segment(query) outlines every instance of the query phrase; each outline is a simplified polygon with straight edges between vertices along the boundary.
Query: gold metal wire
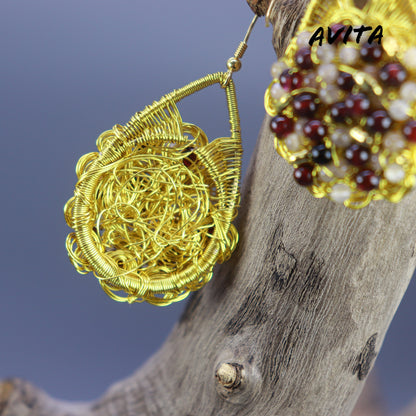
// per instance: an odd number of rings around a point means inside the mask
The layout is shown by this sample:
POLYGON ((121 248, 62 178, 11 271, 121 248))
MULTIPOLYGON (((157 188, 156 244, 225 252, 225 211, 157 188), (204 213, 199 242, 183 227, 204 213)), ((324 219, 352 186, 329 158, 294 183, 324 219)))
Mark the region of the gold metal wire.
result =
POLYGON ((76 169, 78 179, 73 196, 64 207, 66 222, 74 231, 67 236, 66 245, 71 261, 80 273, 93 272, 108 295, 117 301, 138 302, 146 301, 156 305, 166 305, 180 300, 210 280, 214 263, 225 261, 236 247, 239 235, 231 223, 237 214, 242 152, 239 117, 234 85, 227 73, 219 72, 204 77, 168 94, 134 115, 125 126, 117 125, 97 138, 98 152, 89 153, 79 159, 76 169), (225 90, 232 136, 209 141, 200 127, 182 121, 176 103, 185 97, 216 83, 220 84, 225 90))
MULTIPOLYGON (((307 9, 296 34, 306 31, 312 33, 319 27, 326 28, 334 23, 356 26, 362 25, 375 27, 379 25, 383 26, 383 46, 388 56, 384 63, 391 62, 392 57, 400 63, 406 50, 416 45, 416 34, 414 27, 416 20, 416 2, 412 0, 369 0, 363 9, 356 8, 353 0, 312 0, 307 9)), ((415 185, 416 165, 416 145, 409 142, 404 150, 392 152, 382 147, 382 136, 378 132, 372 138, 359 127, 351 123, 349 127, 351 136, 365 140, 372 154, 379 154, 379 163, 383 172, 388 164, 397 164, 403 167, 406 177, 398 184, 393 184, 382 178, 377 189, 367 192, 359 191, 354 178, 360 168, 351 167, 348 175, 342 179, 338 178, 325 166, 316 165, 313 172, 314 184, 308 188, 315 197, 328 197, 334 185, 338 183, 344 183, 352 189, 352 196, 344 203, 347 207, 357 209, 367 205, 373 200, 387 199, 392 202, 398 202, 415 185), (327 175, 328 181, 317 184, 316 179, 322 170, 327 175)), ((388 110, 392 100, 399 98, 396 91, 389 91, 381 86, 373 76, 343 64, 336 56, 334 62, 340 71, 351 73, 356 83, 352 93, 358 93, 364 89, 380 99, 382 105, 388 110)), ((304 88, 289 92, 278 101, 271 96, 271 89, 278 80, 274 79, 267 89, 264 98, 266 112, 273 117, 281 112, 289 117, 293 117, 293 109, 289 101, 293 96, 302 92, 311 92, 317 94, 316 89, 304 88)), ((288 149, 283 139, 275 137, 275 146, 277 153, 297 168, 304 161, 307 154, 311 149, 311 144, 296 153, 288 149)), ((290 67, 296 66, 295 55, 298 49, 296 35, 291 41, 284 55, 284 62, 290 67)), ((339 166, 342 150, 335 147, 329 139, 325 139, 326 147, 330 149, 335 166, 339 166)), ((328 137, 332 133, 336 126, 330 124, 332 119, 327 114, 322 117, 329 124, 328 137)), ((311 48, 312 60, 318 64, 317 51, 319 46, 315 45, 311 48)), ((416 70, 408 69, 409 80, 416 80, 416 70)), ((410 116, 416 119, 416 103, 410 110, 410 116)), ((355 47, 359 49, 359 45, 350 43, 355 47)))

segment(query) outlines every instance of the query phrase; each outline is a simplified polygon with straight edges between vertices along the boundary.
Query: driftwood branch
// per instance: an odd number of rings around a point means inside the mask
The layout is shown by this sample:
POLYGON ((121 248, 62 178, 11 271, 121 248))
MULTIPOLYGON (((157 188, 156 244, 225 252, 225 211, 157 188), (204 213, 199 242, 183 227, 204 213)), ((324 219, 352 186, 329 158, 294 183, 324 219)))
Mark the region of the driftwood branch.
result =
MULTIPOLYGON (((0 416, 79 416, 176 415, 187 416, 230 415, 292 416, 296 415, 345 416, 350 414, 380 348, 387 329, 409 282, 416 263, 415 246, 416 192, 411 193, 398 205, 380 201, 360 211, 349 210, 326 200, 317 200, 292 181, 292 169, 275 154, 266 118, 244 184, 242 201, 237 225, 240 233, 240 243, 231 260, 217 269, 213 281, 192 296, 182 317, 161 349, 131 377, 115 384, 98 402, 77 405, 55 401, 26 382, 10 380, 0 384, 0 416)), ((273 17, 275 46, 279 54, 290 38, 303 12, 305 1, 278 2, 273 17)))

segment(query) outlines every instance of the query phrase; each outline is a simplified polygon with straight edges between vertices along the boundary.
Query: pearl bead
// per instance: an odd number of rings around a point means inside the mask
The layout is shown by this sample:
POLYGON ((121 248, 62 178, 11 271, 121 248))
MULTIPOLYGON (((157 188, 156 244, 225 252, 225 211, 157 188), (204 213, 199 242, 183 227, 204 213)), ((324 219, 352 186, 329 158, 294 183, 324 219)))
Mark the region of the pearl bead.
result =
POLYGON ((334 145, 341 148, 344 148, 349 146, 352 140, 351 136, 349 134, 348 130, 339 128, 335 129, 331 136, 331 140, 334 145))
POLYGON ((351 197, 351 190, 348 185, 340 183, 333 185, 331 192, 329 193, 329 197, 335 202, 339 203, 343 203, 351 197))
POLYGON ((416 83, 414 82, 409 81, 404 83, 403 83, 400 88, 400 95, 402 99, 409 103, 410 103, 416 100, 416 83))
POLYGON ((335 57, 335 48, 331 45, 327 43, 326 43, 317 48, 317 56, 320 62, 326 64, 332 62, 335 57))
POLYGON ((333 83, 337 80, 338 76, 338 71, 337 67, 333 64, 327 63, 329 64, 323 64, 319 66, 317 72, 318 74, 322 79, 324 81, 328 84, 332 84, 333 83))
POLYGON ((329 182, 334 178, 328 175, 323 169, 321 169, 318 174, 320 181, 325 182, 329 182))
POLYGON ((295 132, 300 135, 303 135, 303 128, 304 124, 309 120, 306 118, 298 118, 298 119, 295 124, 295 132))
POLYGON ((406 144, 404 136, 401 133, 392 131, 393 132, 388 132, 384 137, 384 147, 392 152, 398 151, 402 150, 405 146, 406 144))
POLYGON ((313 88, 317 89, 318 85, 318 83, 316 79, 316 75, 315 72, 311 72, 309 71, 305 76, 304 74, 303 83, 305 87, 313 88))
POLYGON ((300 33, 299 34, 297 37, 296 42, 298 48, 310 47, 309 42, 309 41, 311 37, 311 33, 307 31, 305 31, 300 33))
POLYGON ((373 65, 366 65, 365 67, 364 65, 363 72, 364 72, 374 77, 375 78, 377 78, 378 74, 379 71, 377 67, 373 65))
POLYGON ((399 121, 403 121, 407 119, 408 118, 408 114, 407 113, 410 109, 408 103, 403 100, 395 100, 390 103, 389 113, 393 120, 399 121))
POLYGON ((400 182, 404 179, 405 175, 405 171, 404 171, 403 167, 397 164, 392 164, 387 166, 384 172, 384 175, 387 180, 391 183, 396 184, 400 182))
POLYGON ((284 70, 288 68, 286 64, 282 61, 276 61, 278 62, 274 62, 271 67, 271 74, 272 78, 277 79, 284 70))
POLYGON ((333 85, 329 85, 325 88, 319 90, 319 96, 322 101, 326 104, 332 104, 340 100, 341 98, 341 90, 335 86, 333 85))
POLYGON ((294 152, 298 151, 299 149, 300 151, 303 146, 303 142, 302 137, 295 133, 290 133, 285 139, 285 143, 289 151, 294 152))
POLYGON ((351 47, 343 47, 339 52, 339 58, 341 62, 342 63, 348 65, 354 65, 358 60, 360 55, 359 51, 355 48, 351 47))
POLYGON ((377 171, 381 169, 381 167, 379 159, 379 155, 377 154, 372 154, 370 158, 370 161, 372 169, 377 171))
POLYGON ((347 174, 350 168, 350 167, 345 161, 341 159, 339 162, 339 166, 331 165, 330 164, 329 168, 337 178, 344 178, 347 174))
POLYGON ((287 91, 286 91, 281 87, 280 83, 275 83, 271 88, 270 90, 270 94, 272 98, 276 100, 280 100, 286 93, 287 95, 287 91))
POLYGON ((414 70, 416 69, 416 47, 410 47, 405 53, 403 57, 403 62, 405 65, 407 67, 414 70))

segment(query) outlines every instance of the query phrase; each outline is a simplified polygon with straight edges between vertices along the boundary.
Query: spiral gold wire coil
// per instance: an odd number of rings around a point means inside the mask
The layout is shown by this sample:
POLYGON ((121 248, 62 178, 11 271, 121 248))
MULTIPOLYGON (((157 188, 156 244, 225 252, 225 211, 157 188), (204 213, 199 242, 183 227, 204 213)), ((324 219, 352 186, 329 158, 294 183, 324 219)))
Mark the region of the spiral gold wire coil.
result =
POLYGON ((66 245, 71 262, 80 273, 93 272, 108 295, 117 301, 138 302, 146 301, 156 305, 166 305, 184 298, 191 292, 198 289, 211 279, 213 266, 218 262, 224 262, 236 247, 239 235, 231 223, 237 214, 242 151, 239 118, 234 85, 229 73, 218 72, 204 77, 168 94, 134 115, 125 126, 117 125, 97 138, 98 151, 81 156, 76 168, 78 180, 73 196, 64 207, 66 222, 74 231, 67 236, 66 245), (216 83, 220 84, 225 90, 232 136, 208 141, 207 136, 198 126, 183 122, 176 105, 179 100, 216 83))

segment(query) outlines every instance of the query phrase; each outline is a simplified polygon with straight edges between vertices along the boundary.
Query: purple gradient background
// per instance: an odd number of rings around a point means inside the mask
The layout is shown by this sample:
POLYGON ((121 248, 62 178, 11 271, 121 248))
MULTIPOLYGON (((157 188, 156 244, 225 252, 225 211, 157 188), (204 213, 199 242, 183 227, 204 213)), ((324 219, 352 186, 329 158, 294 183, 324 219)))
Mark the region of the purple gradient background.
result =
MULTIPOLYGON (((0 0, 0 117, 2 154, 1 173, 1 225, 0 360, 0 379, 12 375, 28 379, 57 398, 85 401, 100 396, 112 382, 129 375, 161 345, 183 309, 185 303, 163 308, 144 305, 119 304, 106 297, 93 277, 78 275, 68 261, 64 246, 65 237, 69 230, 65 225, 62 209, 75 184, 74 164, 81 155, 94 150, 96 136, 115 124, 126 122, 133 113, 166 93, 208 73, 224 69, 226 61, 242 38, 252 16, 244 1, 206 1, 184 0, 175 1, 91 0, 0 0)), ((416 395, 416 338, 414 326, 416 286, 413 281, 391 326, 378 361, 379 374, 386 401, 391 409, 398 409, 416 395)), ((235 75, 242 122, 245 172, 264 114, 262 96, 269 81, 269 66, 275 58, 271 43, 271 28, 265 28, 263 19, 256 26, 243 62, 243 70, 235 75)), ((212 138, 228 134, 225 100, 217 87, 187 99, 181 107, 184 120, 198 124, 212 138)))

